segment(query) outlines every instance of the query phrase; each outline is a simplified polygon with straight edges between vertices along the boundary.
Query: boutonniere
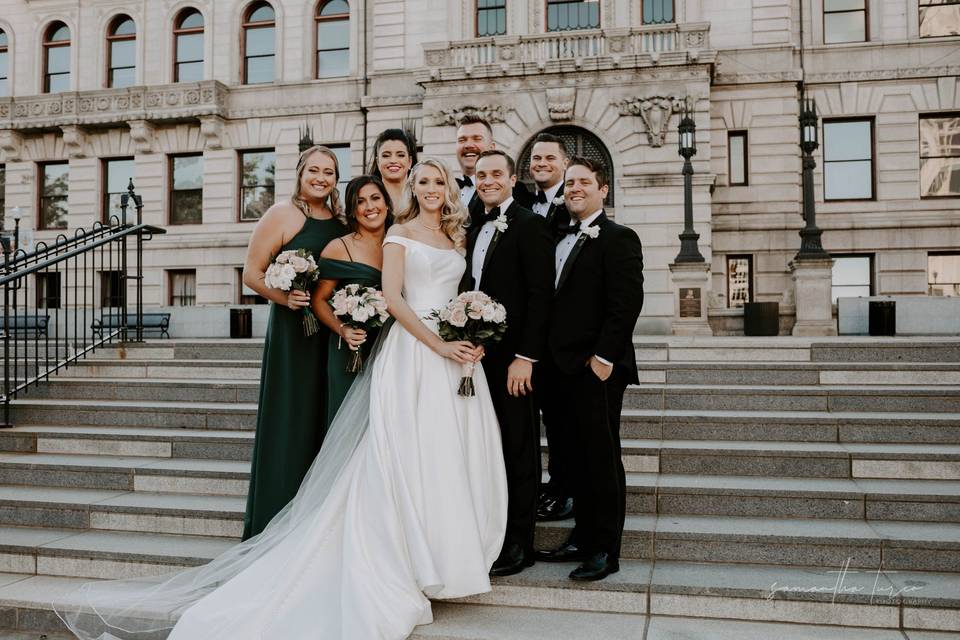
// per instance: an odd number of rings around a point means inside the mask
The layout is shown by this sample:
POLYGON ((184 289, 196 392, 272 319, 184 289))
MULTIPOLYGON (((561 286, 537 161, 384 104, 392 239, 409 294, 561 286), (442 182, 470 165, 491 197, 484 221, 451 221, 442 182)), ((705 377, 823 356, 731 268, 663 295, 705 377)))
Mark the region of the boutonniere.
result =
POLYGON ((503 233, 507 230, 508 226, 508 221, 506 216, 504 213, 500 213, 498 217, 492 222, 495 228, 499 233, 503 233))
POLYGON ((557 196, 553 198, 552 203, 555 206, 562 206, 565 204, 565 200, 563 196, 557 196))
POLYGON ((587 236, 591 239, 595 239, 599 236, 600 230, 598 226, 588 226, 580 230, 582 233, 587 236))

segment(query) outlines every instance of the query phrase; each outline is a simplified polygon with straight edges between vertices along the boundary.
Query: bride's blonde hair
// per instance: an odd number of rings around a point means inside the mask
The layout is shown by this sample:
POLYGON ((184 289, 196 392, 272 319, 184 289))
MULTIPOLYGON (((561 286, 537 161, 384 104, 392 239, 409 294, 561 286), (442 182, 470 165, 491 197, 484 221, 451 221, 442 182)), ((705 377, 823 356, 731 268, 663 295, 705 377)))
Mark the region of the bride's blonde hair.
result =
POLYGON ((417 179, 418 174, 426 167, 433 167, 440 172, 445 184, 444 197, 444 204, 441 211, 440 222, 442 230, 457 248, 464 248, 466 243, 466 228, 470 218, 468 211, 461 202, 458 189, 446 165, 442 161, 432 158, 427 158, 417 163, 411 170, 404 187, 403 205, 395 216, 395 223, 402 224, 416 218, 420 213, 420 206, 413 192, 413 186, 417 179))

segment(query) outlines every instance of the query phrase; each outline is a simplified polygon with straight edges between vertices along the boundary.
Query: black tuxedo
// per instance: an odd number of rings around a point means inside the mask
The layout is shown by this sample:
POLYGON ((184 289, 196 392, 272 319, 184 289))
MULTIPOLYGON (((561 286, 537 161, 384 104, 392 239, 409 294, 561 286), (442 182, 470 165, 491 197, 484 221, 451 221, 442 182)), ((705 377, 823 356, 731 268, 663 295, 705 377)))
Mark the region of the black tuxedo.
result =
POLYGON ((547 343, 547 325, 553 293, 554 271, 554 242, 544 220, 515 202, 504 212, 508 226, 504 232, 495 232, 485 255, 481 280, 476 284, 472 267, 474 251, 483 226, 482 216, 470 230, 468 237, 467 269, 462 288, 478 288, 506 306, 508 329, 500 342, 487 347, 483 367, 501 430, 508 485, 508 519, 505 545, 517 544, 526 551, 532 552, 536 515, 536 506, 541 475, 539 429, 532 395, 513 397, 507 391, 507 371, 517 354, 536 361, 544 357, 547 343))
MULTIPOLYGON (((565 204, 556 204, 549 202, 549 208, 545 218, 548 226, 554 233, 558 233, 560 229, 564 228, 570 224, 570 215, 566 208, 565 204)), ((564 194, 564 186, 562 182, 554 198, 562 198, 564 194)), ((535 202, 535 194, 531 196, 531 200, 535 202)))
POLYGON ((642 246, 635 232, 600 215, 592 224, 600 231, 596 238, 580 235, 560 272, 548 329, 548 350, 543 369, 545 392, 543 411, 548 430, 551 482, 575 497, 576 526, 570 538, 590 553, 605 552, 618 559, 625 514, 625 473, 622 465, 619 429, 623 397, 627 384, 639 382, 632 337, 643 302, 642 246), (614 364, 612 376, 602 382, 587 364, 593 355, 614 364))
MULTIPOLYGON (((482 220, 485 210, 484 204, 480 199, 477 192, 475 190, 467 207, 470 217, 470 221, 471 229, 475 230, 482 226, 482 220)), ((529 209, 533 201, 533 196, 525 185, 518 180, 514 186, 512 191, 512 195, 514 202, 524 209, 529 209)), ((471 178, 476 185, 476 177, 471 178)))

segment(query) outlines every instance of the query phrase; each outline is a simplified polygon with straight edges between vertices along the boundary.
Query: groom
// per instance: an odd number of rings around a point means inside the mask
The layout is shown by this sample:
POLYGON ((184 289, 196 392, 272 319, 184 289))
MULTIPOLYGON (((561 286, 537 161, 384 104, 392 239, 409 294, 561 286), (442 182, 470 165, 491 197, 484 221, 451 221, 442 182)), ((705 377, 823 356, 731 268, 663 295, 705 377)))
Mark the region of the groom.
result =
POLYGON ((465 287, 482 291, 506 306, 508 327, 503 339, 487 348, 483 366, 501 431, 508 486, 508 519, 504 546, 490 573, 495 576, 514 575, 534 563, 533 547, 538 495, 541 474, 539 429, 531 381, 534 363, 543 357, 546 346, 546 329, 554 282, 554 241, 544 220, 514 201, 513 190, 517 179, 513 159, 500 150, 487 150, 479 154, 475 172, 477 196, 482 203, 481 214, 470 226, 465 287))
POLYGON ((558 453, 572 463, 575 526, 567 541, 555 550, 538 552, 537 558, 549 562, 577 561, 581 563, 569 576, 578 581, 599 580, 619 570, 619 558, 625 515, 625 473, 621 458, 620 417, 625 389, 629 383, 639 383, 632 334, 643 303, 642 247, 637 233, 608 219, 602 207, 609 188, 606 167, 591 159, 572 157, 565 172, 564 196, 573 224, 568 227, 556 247, 556 289, 548 330, 548 348, 541 371, 545 385, 544 420, 555 432, 550 444, 551 457, 558 453))

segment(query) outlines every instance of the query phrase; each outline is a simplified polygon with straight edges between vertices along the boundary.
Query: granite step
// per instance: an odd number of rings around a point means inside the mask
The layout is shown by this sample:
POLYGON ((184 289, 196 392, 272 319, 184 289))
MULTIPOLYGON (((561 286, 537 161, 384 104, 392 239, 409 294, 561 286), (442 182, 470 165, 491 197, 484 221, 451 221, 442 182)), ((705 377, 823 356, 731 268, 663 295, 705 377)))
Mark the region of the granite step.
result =
POLYGON ((217 403, 257 403, 259 398, 259 380, 218 380, 127 378, 106 378, 57 376, 31 389, 23 398, 67 400, 95 398, 99 400, 148 401, 167 401, 217 403))
POLYGON ((778 386, 797 385, 845 385, 960 386, 960 364, 884 362, 874 363, 827 363, 797 362, 793 363, 683 362, 638 362, 640 382, 649 384, 778 386))
MULTIPOLYGON (((854 569, 875 569, 880 566, 890 570, 946 571, 960 573, 960 524, 935 522, 869 521, 821 519, 784 519, 671 515, 627 515, 622 541, 621 557, 634 559, 799 566, 840 567, 845 564, 854 569)), ((556 546, 566 540, 572 528, 572 521, 537 524, 537 545, 542 548, 556 546)))
POLYGON ((72 377, 155 379, 233 380, 248 380, 259 381, 261 364, 261 360, 226 360, 124 359, 104 359, 97 357, 80 361, 70 368, 68 373, 72 377))
MULTIPOLYGON (((775 637, 787 640, 842 639, 861 640, 900 640, 911 631, 947 632, 960 630, 960 590, 955 573, 873 571, 859 572, 848 568, 774 567, 762 565, 707 564, 683 562, 622 560, 620 571, 601 582, 582 584, 566 579, 574 564, 538 564, 515 576, 494 579, 491 592, 451 602, 435 603, 435 624, 417 629, 413 637, 481 640, 511 638, 509 634, 530 630, 529 638, 644 638, 644 625, 661 630, 651 639, 768 640, 775 637), (467 614, 485 616, 484 623, 467 636, 450 635, 440 624, 467 614), (563 621, 562 628, 580 635, 545 635, 547 620, 563 621), (523 621, 527 615, 535 616, 529 628, 523 621), (610 624, 614 635, 605 635, 610 624)), ((62 632, 62 627, 50 609, 50 600, 67 598, 84 579, 7 573, 0 575, 0 619, 5 627, 23 632, 62 632)), ((937 636, 915 636, 927 640, 937 636)))
POLYGON ((257 403, 197 402, 129 400, 72 399, 67 402, 55 399, 33 398, 27 394, 12 402, 12 421, 18 425, 63 424, 98 426, 139 426, 163 428, 183 428, 221 430, 255 430, 257 403))
POLYGON ((210 340, 151 339, 141 343, 129 343, 118 345, 112 349, 105 349, 100 357, 124 359, 165 359, 188 360, 262 360, 263 338, 246 340, 208 339, 210 340))

